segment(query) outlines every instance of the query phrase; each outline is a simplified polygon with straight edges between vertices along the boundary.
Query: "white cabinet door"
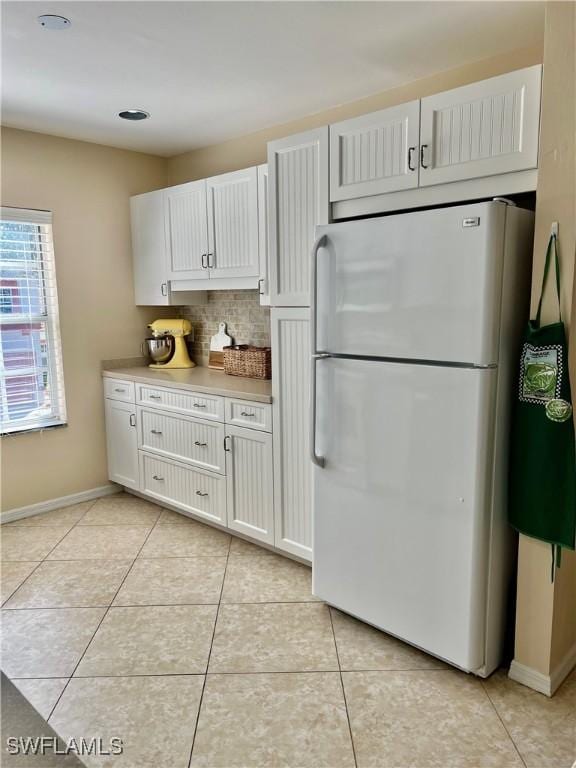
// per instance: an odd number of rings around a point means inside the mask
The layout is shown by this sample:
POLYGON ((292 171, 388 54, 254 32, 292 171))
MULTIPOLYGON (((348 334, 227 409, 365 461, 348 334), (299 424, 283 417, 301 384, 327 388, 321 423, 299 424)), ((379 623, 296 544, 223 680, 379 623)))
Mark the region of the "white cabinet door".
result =
POLYGON ((268 163, 257 166, 258 178, 258 230, 259 248, 260 276, 258 284, 261 305, 270 305, 269 255, 268 241, 269 237, 268 192, 268 185, 269 181, 268 170, 268 163))
POLYGON ((206 180, 201 180, 172 187, 165 190, 165 210, 166 234, 169 256, 169 276, 171 280, 207 279, 209 275, 207 266, 208 236, 206 198, 206 180))
POLYGON ((536 65, 425 98, 421 102, 421 154, 420 185, 423 186, 537 168, 542 66, 536 65))
POLYGON ((274 544, 273 481, 272 452, 272 435, 260 431, 227 425, 226 429, 227 457, 226 463, 227 483, 227 507, 228 527, 270 544, 274 544))
POLYGON ((254 288, 259 274, 258 238, 257 167, 212 177, 206 180, 208 220, 208 261, 210 278, 256 277, 254 288))
POLYGON ((140 485, 139 479, 136 419, 136 410, 133 404, 105 398, 105 412, 108 466, 108 475, 109 479, 122 485, 134 489, 139 489, 140 485))
POLYGON ((276 306, 308 306, 310 302, 310 253, 313 245, 316 225, 329 222, 329 143, 328 126, 268 143, 269 189, 269 256, 271 288, 271 305, 276 306))
POLYGON ((311 561, 312 555, 311 519, 312 515, 311 492, 311 462, 309 456, 309 369, 310 365, 309 310, 304 308, 271 309, 272 344, 274 351, 272 358, 273 418, 275 547, 311 561))
POLYGON ((404 104, 330 125, 330 201, 338 201, 418 187, 420 100, 415 100, 404 104))
POLYGON ((160 306, 170 304, 168 280, 168 261, 165 234, 164 213, 164 190, 159 190, 131 197, 130 201, 133 265, 135 293, 135 304, 140 305, 160 306))

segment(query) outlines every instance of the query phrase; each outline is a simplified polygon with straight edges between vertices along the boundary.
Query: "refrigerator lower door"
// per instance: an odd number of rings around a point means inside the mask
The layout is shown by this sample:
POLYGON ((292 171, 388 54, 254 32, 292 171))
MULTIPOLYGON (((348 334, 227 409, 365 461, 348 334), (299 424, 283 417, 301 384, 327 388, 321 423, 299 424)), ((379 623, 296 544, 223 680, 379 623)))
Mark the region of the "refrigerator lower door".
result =
POLYGON ((464 669, 474 671, 483 665, 484 651, 488 549, 490 527, 493 406, 497 373, 496 369, 470 369, 420 364, 330 358, 318 361, 317 450, 325 459, 325 467, 314 467, 313 593, 336 607, 464 669))
POLYGON ((495 364, 498 359, 503 252, 507 206, 500 202, 486 202, 450 208, 414 212, 366 220, 337 223, 317 228, 317 235, 326 235, 325 246, 319 250, 317 286, 318 325, 317 350, 346 355, 451 362, 481 365, 495 364))

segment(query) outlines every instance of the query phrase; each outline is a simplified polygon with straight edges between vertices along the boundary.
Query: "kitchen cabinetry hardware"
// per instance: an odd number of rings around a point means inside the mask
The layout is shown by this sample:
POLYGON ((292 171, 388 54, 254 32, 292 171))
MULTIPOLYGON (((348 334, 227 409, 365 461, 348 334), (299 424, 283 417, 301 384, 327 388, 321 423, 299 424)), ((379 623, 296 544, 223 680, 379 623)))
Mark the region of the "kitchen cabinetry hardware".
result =
POLYGON ((151 399, 157 400, 161 400, 161 396, 159 395, 150 394, 149 397, 151 399))
POLYGON ((196 490, 196 495, 202 497, 207 497, 209 494, 207 492, 203 492, 199 490, 196 490))
POLYGON ((162 431, 157 430, 153 429, 151 429, 151 433, 155 435, 162 435, 162 431))
POLYGON ((194 445, 200 447, 206 447, 208 443, 199 441, 194 441, 194 445))
POLYGON ((134 413, 130 414, 129 420, 130 426, 135 427, 136 425, 136 414, 132 414, 134 413))
POLYGON ((211 269, 215 268, 214 267, 214 263, 211 260, 211 256, 212 258, 214 254, 210 252, 208 253, 207 254, 207 267, 211 269))
POLYGON ((206 269, 208 267, 207 258, 207 254, 205 253, 204 252, 201 256, 201 263, 202 269, 206 269))
POLYGON ((118 393, 124 393, 126 390, 123 388, 115 388, 114 391, 118 393))
POLYGON ((224 449, 226 452, 230 452, 232 448, 228 447, 229 445, 228 441, 231 440, 230 436, 228 435, 227 434, 224 438, 224 449))
POLYGON ((162 283, 161 284, 161 295, 163 296, 167 296, 167 284, 168 283, 164 282, 162 283))
POLYGON ((254 418, 256 414, 245 411, 241 411, 241 416, 247 417, 254 418))
POLYGON ((266 295, 263 289, 264 279, 265 278, 259 278, 258 283, 258 291, 260 296, 266 295))
POLYGON ((412 165, 413 155, 417 148, 416 146, 411 146, 408 150, 408 169, 411 171, 415 171, 416 167, 412 165))
POLYGON ((206 408, 206 404, 197 403, 193 403, 193 407, 196 408, 206 408))
POLYGON ((153 479, 156 481, 164 481, 164 477, 160 476, 155 474, 154 476, 153 474, 153 479))
POLYGON ((424 161, 424 150, 428 148, 428 144, 422 144, 420 150, 420 164, 423 169, 425 169, 429 168, 429 165, 425 164, 424 161))

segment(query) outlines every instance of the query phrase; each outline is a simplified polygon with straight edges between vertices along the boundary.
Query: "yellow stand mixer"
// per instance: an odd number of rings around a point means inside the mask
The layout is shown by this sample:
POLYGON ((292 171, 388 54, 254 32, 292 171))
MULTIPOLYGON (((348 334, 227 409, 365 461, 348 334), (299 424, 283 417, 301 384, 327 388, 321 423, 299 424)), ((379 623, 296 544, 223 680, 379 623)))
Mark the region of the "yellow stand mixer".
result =
POLYGON ((190 359, 187 348, 185 338, 192 333, 192 326, 189 320, 183 319, 160 319, 152 322, 148 326, 152 333, 153 339, 146 339, 147 350, 154 361, 148 365, 153 369, 185 369, 195 367, 195 363, 190 359))

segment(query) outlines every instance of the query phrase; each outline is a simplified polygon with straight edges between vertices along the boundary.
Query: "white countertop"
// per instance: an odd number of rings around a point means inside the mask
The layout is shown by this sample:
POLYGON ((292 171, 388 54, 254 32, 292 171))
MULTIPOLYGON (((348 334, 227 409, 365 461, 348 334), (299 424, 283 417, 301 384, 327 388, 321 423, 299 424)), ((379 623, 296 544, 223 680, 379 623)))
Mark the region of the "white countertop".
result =
POLYGON ((267 403, 272 402, 271 387, 271 381, 251 378, 232 376, 216 370, 201 366, 190 369, 153 369, 146 366, 112 366, 106 365, 102 371, 102 376, 150 384, 156 384, 169 387, 194 391, 267 403))

